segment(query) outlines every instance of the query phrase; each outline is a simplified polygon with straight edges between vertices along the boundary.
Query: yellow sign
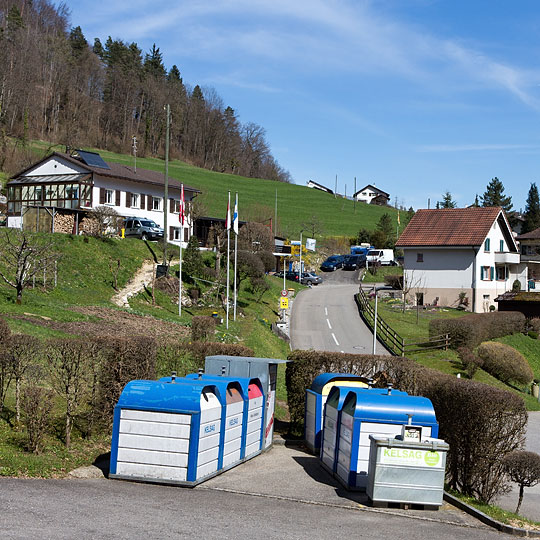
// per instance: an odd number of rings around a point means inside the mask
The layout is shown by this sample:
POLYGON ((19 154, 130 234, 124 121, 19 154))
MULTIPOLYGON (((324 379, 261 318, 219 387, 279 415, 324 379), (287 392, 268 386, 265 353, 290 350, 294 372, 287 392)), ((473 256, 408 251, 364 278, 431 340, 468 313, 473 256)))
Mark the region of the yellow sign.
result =
POLYGON ((289 305, 289 299, 286 297, 281 297, 280 300, 280 309, 288 309, 289 305))

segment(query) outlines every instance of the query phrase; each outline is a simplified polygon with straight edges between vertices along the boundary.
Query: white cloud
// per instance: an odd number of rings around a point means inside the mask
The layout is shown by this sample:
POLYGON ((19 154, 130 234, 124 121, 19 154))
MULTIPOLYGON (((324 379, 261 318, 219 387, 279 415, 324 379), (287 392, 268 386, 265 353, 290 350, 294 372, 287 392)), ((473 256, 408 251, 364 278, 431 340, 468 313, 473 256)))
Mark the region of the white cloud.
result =
POLYGON ((416 147, 416 151, 421 152, 466 152, 489 151, 504 151, 527 150, 540 150, 540 146, 537 145, 521 144, 442 144, 436 145, 425 145, 416 147))

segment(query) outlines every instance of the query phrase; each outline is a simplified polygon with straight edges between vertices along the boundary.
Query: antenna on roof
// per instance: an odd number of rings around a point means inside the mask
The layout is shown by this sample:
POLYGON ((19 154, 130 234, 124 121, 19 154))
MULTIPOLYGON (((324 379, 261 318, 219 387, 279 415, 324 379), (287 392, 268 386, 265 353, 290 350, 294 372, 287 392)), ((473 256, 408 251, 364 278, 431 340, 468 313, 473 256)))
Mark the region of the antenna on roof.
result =
POLYGON ((132 148, 134 159, 134 170, 135 174, 137 170, 136 168, 137 148, 137 140, 136 136, 132 136, 132 148))

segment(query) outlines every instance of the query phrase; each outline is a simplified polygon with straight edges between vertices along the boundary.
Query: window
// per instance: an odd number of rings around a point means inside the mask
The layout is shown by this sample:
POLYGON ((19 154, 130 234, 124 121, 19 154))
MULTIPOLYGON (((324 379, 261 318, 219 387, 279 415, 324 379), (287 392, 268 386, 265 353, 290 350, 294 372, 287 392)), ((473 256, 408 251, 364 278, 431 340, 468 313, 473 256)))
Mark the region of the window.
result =
POLYGON ((159 197, 152 197, 152 210, 155 211, 161 211, 161 198, 159 197))
POLYGON ((493 277, 494 271, 493 267, 487 266, 482 266, 481 269, 481 280, 489 281, 493 280, 493 277))
POLYGON ((175 241, 180 241, 181 239, 181 228, 173 227, 172 230, 173 236, 172 234, 174 242, 175 241))
POLYGON ((506 266, 497 266, 496 269, 496 280, 501 281, 505 281, 507 278, 507 271, 506 266))
POLYGON ((132 193, 131 196, 131 207, 134 208, 139 208, 140 202, 140 198, 139 194, 135 193, 132 193))
POLYGON ((504 240, 500 240, 499 250, 500 252, 504 252, 504 240))
POLYGON ((424 262, 423 255, 423 253, 417 253, 417 257, 416 262, 424 262))
POLYGON ((417 293, 415 294, 416 300, 416 305, 419 306, 423 306, 424 304, 424 293, 417 293))
POLYGON ((112 205, 114 204, 114 190, 105 189, 105 204, 112 205))
POLYGON ((485 252, 489 252, 490 250, 490 239, 488 238, 487 237, 484 243, 484 250, 485 252))
POLYGON ((174 203, 173 212, 174 213, 180 213, 180 201, 178 200, 174 200, 173 203, 174 203))

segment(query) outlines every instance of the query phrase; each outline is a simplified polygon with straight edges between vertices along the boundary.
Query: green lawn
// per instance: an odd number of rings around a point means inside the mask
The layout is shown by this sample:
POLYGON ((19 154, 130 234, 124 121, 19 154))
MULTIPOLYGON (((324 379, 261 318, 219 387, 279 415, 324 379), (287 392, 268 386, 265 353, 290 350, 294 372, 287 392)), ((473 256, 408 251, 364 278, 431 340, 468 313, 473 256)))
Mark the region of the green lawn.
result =
MULTIPOLYGON (((286 236, 298 236, 303 223, 309 222, 315 214, 322 225, 321 236, 351 237, 356 235, 360 229, 374 230, 380 217, 387 211, 397 221, 397 212, 394 208, 358 203, 333 196, 315 189, 307 188, 302 179, 297 179, 300 185, 244 177, 210 171, 192 166, 178 160, 171 160, 169 164, 169 176, 199 189, 203 192, 198 198, 205 204, 209 216, 225 217, 227 205, 227 192, 231 190, 231 198, 237 191, 239 195, 239 216, 241 220, 246 219, 246 215, 251 218, 274 219, 276 198, 278 210, 278 234, 286 236)), ((164 171, 164 163, 163 159, 137 157, 137 167, 158 171, 164 171)), ((134 159, 130 156, 96 149, 106 161, 116 162, 131 166, 134 159)), ((54 147, 44 141, 37 141, 33 143, 36 152, 43 154, 49 150, 65 151, 65 147, 61 145, 54 147)))
POLYGON ((369 271, 364 272, 364 276, 362 281, 365 283, 385 283, 385 276, 390 275, 403 275, 403 267, 399 266, 382 266, 377 269, 376 274, 373 274, 369 271))

